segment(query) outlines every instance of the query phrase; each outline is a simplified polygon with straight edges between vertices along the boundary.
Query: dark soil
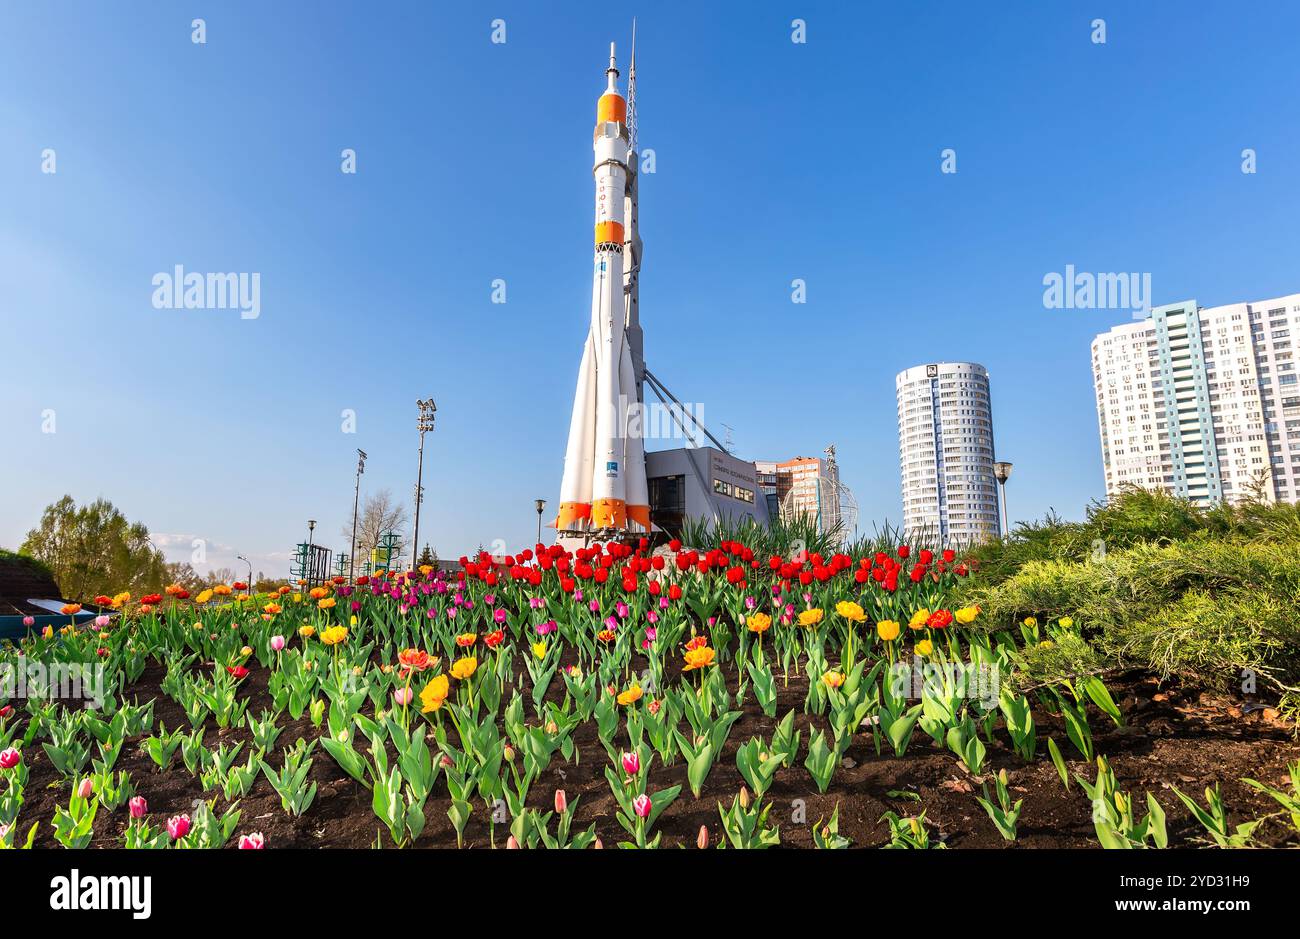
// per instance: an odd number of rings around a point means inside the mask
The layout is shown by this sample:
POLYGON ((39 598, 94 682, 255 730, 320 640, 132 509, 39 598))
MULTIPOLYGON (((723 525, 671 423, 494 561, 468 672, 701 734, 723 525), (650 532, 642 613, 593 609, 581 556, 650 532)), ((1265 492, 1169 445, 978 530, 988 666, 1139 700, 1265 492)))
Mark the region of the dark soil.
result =
MULTIPOLYGON (((888 842, 887 809, 906 817, 925 810, 933 839, 954 848, 1040 847, 1097 848, 1088 799, 1075 782, 1067 792, 1046 752, 1046 737, 1054 737, 1074 772, 1093 780, 1096 768, 1077 757, 1059 721, 1036 706, 1040 757, 1033 765, 1021 762, 1000 730, 999 742, 989 747, 988 774, 1006 768, 1014 798, 1025 800, 1016 843, 1005 843, 975 798, 983 778, 969 775, 949 751, 938 749, 918 727, 906 756, 898 759, 888 747, 877 757, 869 734, 857 735, 825 796, 818 793, 804 765, 810 720, 802 711, 807 679, 793 677, 778 697, 778 718, 793 708, 803 737, 795 765, 779 771, 767 795, 783 846, 812 847, 811 827, 840 806, 840 833, 862 848, 888 842)), ((1151 677, 1132 675, 1111 679, 1108 685, 1127 718, 1122 729, 1094 711, 1091 720, 1097 752, 1107 757, 1122 787, 1140 803, 1150 790, 1165 809, 1172 846, 1196 846, 1203 831, 1170 789, 1174 785, 1203 802, 1203 788, 1219 780, 1233 825, 1278 811, 1276 803, 1239 782, 1244 775, 1286 789, 1288 762, 1300 759, 1293 728, 1260 709, 1243 715, 1241 701, 1158 683, 1151 677)), ((236 834, 262 831, 270 848, 391 846, 390 836, 371 810, 369 791, 349 778, 326 752, 317 746, 310 777, 319 787, 315 802, 302 818, 291 818, 263 775, 240 803, 242 814, 236 834)), ((763 714, 751 695, 697 801, 690 794, 684 762, 652 768, 650 791, 682 784, 682 793, 656 823, 665 847, 694 846, 702 824, 715 846, 720 834, 718 802, 728 805, 744 783, 735 765, 735 749, 754 735, 769 736, 775 722, 763 714)), ((580 796, 573 831, 594 823, 605 848, 625 840, 603 772, 609 761, 591 720, 574 733, 581 759, 567 764, 559 754, 530 791, 529 805, 549 812, 555 788, 564 788, 571 803, 580 796)), ((138 793, 147 799, 155 829, 170 815, 191 811, 196 801, 211 797, 177 758, 164 774, 141 751, 138 738, 126 743, 115 769, 128 771, 138 793)), ((32 773, 19 823, 22 833, 39 818, 37 847, 58 847, 50 821, 57 803, 67 804, 69 789, 38 745, 26 749, 32 773)), ((154 726, 189 727, 177 704, 158 689, 164 669, 152 664, 124 698, 157 698, 154 726)), ((446 814, 450 801, 440 777, 426 806, 427 825, 417 847, 456 847, 455 832, 446 814)), ((120 847, 128 817, 125 806, 97 818, 93 847, 120 847)), ((292 722, 285 713, 271 765, 280 765, 279 752, 302 737, 320 735, 306 718, 292 722)), ((464 834, 466 847, 490 847, 489 814, 480 800, 464 834)), ((266 670, 257 669, 244 681, 252 715, 270 707, 266 670)), ((1297 838, 1284 816, 1260 826, 1259 841, 1270 846, 1295 845, 1297 838)), ((209 721, 205 745, 246 741, 240 760, 246 759, 252 738, 245 727, 220 731, 209 721)), ((495 846, 503 848, 508 826, 496 825, 495 846)), ((218 813, 228 805, 218 797, 218 813)))

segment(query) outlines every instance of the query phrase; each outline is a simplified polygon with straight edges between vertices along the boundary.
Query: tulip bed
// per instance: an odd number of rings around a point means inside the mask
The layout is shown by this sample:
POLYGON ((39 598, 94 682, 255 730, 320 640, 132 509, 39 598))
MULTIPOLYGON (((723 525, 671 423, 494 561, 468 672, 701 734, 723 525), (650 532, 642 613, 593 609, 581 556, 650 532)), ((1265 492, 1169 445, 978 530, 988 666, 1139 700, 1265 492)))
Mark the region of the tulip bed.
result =
POLYGON ((102 670, 106 692, 98 708, 33 687, 0 702, 0 846, 171 848, 351 847, 648 848, 1105 846, 1296 844, 1300 827, 1300 750, 1287 727, 1235 716, 1204 697, 1139 673, 1065 675, 1030 685, 1018 671, 1026 651, 1087 640, 1069 619, 1039 622, 1029 613, 999 624, 959 601, 973 572, 954 553, 872 543, 842 553, 778 555, 724 539, 708 549, 612 543, 570 552, 539 545, 510 558, 466 557, 452 574, 426 568, 257 595, 221 584, 192 598, 178 589, 145 598, 105 597, 123 616, 30 637, 0 651, 10 672, 36 663, 102 670))

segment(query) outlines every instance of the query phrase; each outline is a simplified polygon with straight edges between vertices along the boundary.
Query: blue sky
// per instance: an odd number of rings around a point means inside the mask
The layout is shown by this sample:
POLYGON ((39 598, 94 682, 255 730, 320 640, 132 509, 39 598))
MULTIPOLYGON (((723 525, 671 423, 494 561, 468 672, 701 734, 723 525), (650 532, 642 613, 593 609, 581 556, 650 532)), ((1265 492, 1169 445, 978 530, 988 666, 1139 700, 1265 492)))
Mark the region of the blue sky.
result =
POLYGON ((386 487, 406 499, 414 483, 416 398, 436 397, 438 426, 427 442, 422 536, 449 558, 499 539, 514 547, 534 540, 534 497, 556 501, 576 369, 590 312, 591 128, 609 41, 625 49, 637 15, 640 138, 658 165, 642 182, 642 304, 649 366, 749 458, 786 458, 835 444, 865 525, 900 517, 894 375, 904 367, 944 359, 978 360, 991 371, 998 453, 1017 465, 1008 493, 1012 518, 1081 512, 1103 489, 1088 353, 1091 336, 1132 316, 1123 310, 1045 310, 1042 277, 1061 270, 1150 272, 1156 304, 1194 298, 1208 306, 1300 291, 1300 129, 1293 38, 1300 28, 1296 4, 1168 3, 631 3, 603 21, 587 3, 208 3, 4 3, 0 14, 0 424, 0 546, 16 547, 50 500, 108 498, 188 557, 190 538, 207 539, 211 567, 247 552, 268 573, 281 575, 309 517, 335 549, 350 511, 356 447, 370 453, 363 491, 386 487), (260 273, 262 314, 248 321, 232 310, 155 310, 151 278, 180 264, 190 271, 260 273), (358 173, 340 173, 342 149, 356 150, 358 173), (957 151, 957 174, 939 172, 944 148, 957 151), (194 16, 206 19, 207 44, 190 41, 194 16), (1240 172, 1244 148, 1257 151, 1258 173, 1240 172), (794 278, 807 282, 807 304, 790 303, 794 278), (507 303, 491 303, 492 279, 507 281, 507 303), (791 43, 792 19, 806 20, 807 43, 791 43), (491 43, 492 19, 506 20, 506 43, 491 43), (343 409, 356 411, 356 434, 341 432, 343 409), (1106 19, 1106 44, 1090 40, 1096 17, 1106 19), (55 150, 57 173, 40 172, 45 149, 55 150))

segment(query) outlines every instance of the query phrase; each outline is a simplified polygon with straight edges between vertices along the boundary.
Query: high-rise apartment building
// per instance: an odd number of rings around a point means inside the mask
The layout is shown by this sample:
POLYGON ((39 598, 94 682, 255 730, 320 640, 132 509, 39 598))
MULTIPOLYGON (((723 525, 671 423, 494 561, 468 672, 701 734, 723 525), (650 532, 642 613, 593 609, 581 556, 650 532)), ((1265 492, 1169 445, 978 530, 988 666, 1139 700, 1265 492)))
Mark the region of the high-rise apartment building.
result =
POLYGON ((992 467, 995 459, 988 371, 979 364, 958 362, 921 365, 900 372, 896 378, 904 529, 910 536, 933 538, 944 544, 969 544, 1000 534, 997 484, 992 467))
POLYGON ((1092 361, 1107 495, 1114 494, 1127 485, 1168 491, 1203 505, 1235 501, 1257 491, 1268 501, 1298 501, 1300 474, 1300 391, 1291 341, 1300 333, 1300 293, 1274 299, 1201 309, 1194 300, 1155 308, 1144 321, 1117 326, 1092 341, 1092 361))

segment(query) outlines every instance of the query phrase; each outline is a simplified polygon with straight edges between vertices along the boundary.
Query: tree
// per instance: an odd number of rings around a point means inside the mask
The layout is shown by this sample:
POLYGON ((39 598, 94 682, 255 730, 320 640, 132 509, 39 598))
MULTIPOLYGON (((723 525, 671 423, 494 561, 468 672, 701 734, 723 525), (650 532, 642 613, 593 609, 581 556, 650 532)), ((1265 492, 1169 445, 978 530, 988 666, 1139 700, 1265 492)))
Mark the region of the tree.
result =
POLYGON ((166 564, 166 577, 168 584, 176 584, 184 588, 192 594, 196 593, 205 587, 205 583, 189 562, 171 562, 166 564))
MULTIPOLYGON (((399 536, 392 560, 397 563, 405 548, 404 534, 408 521, 408 514, 405 506, 395 501, 390 490, 384 489, 365 498, 357 518, 355 551, 358 571, 371 551, 378 547, 383 536, 390 531, 399 536)), ((344 525, 341 531, 344 538, 351 542, 352 530, 350 523, 344 525)))
POLYGON ((417 567, 424 566, 436 567, 439 563, 437 553, 431 550, 430 546, 426 543, 419 557, 417 567))
POLYGON ((218 584, 232 585, 235 581, 242 581, 245 579, 238 575, 236 571, 228 567, 223 567, 215 569, 209 569, 208 573, 205 579, 205 586, 212 586, 218 584))
POLYGON ((139 523, 132 524, 107 500, 101 498, 79 509, 69 494, 44 509, 39 527, 28 532, 19 553, 39 559, 50 568, 65 598, 84 601, 100 594, 111 595, 126 589, 136 596, 161 589, 167 582, 166 564, 162 554, 150 541, 147 528, 139 523))

